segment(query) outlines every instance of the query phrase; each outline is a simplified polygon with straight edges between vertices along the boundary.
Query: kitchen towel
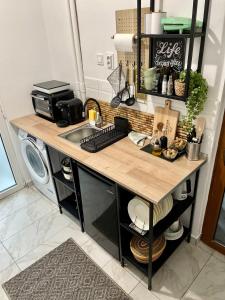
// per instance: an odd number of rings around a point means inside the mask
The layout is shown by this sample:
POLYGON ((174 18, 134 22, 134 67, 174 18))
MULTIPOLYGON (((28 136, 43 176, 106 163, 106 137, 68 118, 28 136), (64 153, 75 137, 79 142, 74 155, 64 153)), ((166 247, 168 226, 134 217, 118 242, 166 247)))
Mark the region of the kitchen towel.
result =
POLYGON ((135 132, 136 131, 131 131, 128 135, 129 139, 138 146, 142 147, 143 145, 144 147, 144 143, 147 138, 147 135, 135 132))

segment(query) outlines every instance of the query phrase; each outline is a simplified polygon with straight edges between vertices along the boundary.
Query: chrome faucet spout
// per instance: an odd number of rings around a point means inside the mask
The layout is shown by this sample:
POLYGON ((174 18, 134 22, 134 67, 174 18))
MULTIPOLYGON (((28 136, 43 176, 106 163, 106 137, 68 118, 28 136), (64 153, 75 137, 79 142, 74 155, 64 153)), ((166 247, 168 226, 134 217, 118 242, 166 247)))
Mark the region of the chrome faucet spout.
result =
POLYGON ((96 103, 97 107, 98 107, 99 115, 102 116, 102 114, 101 110, 100 105, 96 99, 92 98, 88 98, 85 102, 83 106, 83 116, 85 119, 86 115, 86 107, 88 103, 88 102, 92 101, 96 103))

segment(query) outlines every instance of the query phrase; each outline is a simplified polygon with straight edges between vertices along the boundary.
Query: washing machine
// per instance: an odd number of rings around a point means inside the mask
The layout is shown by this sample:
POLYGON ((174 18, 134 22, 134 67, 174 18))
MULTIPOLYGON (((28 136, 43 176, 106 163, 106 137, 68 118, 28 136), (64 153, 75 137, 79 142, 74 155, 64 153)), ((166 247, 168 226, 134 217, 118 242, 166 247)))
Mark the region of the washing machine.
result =
POLYGON ((22 156, 24 160, 33 181, 34 185, 39 191, 56 204, 57 204, 57 199, 56 192, 54 187, 53 180, 49 163, 48 158, 46 147, 43 141, 39 139, 32 136, 26 132, 20 129, 18 133, 19 140, 20 140, 22 156))

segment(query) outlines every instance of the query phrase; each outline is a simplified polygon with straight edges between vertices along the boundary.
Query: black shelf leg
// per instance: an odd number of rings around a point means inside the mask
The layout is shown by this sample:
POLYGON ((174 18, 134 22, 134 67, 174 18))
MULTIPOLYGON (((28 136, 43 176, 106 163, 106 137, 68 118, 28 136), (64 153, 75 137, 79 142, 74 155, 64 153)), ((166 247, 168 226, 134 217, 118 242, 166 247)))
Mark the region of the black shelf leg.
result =
MULTIPOLYGON (((56 184, 54 176, 53 178, 53 184, 56 194, 58 205, 60 214, 64 213, 62 211, 62 209, 59 202, 59 197, 58 190, 56 184)), ((53 171, 52 163, 50 157, 49 149, 47 145, 46 146, 46 150, 49 163, 51 174, 53 175, 54 172, 53 171)))
POLYGON ((201 72, 203 59, 205 43, 206 34, 207 27, 208 17, 210 2, 210 0, 205 0, 205 5, 204 10, 203 21, 202 32, 206 33, 201 38, 200 47, 198 62, 198 72, 201 72))
POLYGON ((191 213, 189 225, 189 233, 187 237, 187 242, 190 243, 192 230, 193 220, 195 207, 196 199, 197 190, 199 175, 199 169, 196 173, 195 184, 193 197, 194 199, 193 205, 192 203, 191 213))
POLYGON ((153 203, 150 203, 149 208, 149 255, 148 272, 148 289, 151 290, 152 288, 152 254, 153 236, 153 203))
POLYGON ((124 260, 125 259, 121 258, 121 265, 124 269, 125 265, 124 260))
POLYGON ((141 0, 137 0, 137 90, 139 93, 141 86, 140 86, 141 68, 141 18, 142 14, 141 9, 141 0))

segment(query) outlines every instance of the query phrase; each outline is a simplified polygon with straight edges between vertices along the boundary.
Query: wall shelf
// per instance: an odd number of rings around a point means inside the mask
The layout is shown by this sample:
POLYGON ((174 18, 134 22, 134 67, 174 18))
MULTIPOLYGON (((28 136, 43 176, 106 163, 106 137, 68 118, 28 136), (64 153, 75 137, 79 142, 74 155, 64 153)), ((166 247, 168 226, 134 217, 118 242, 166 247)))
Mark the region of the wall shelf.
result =
MULTIPOLYGON (((204 0, 204 4, 203 23, 202 28, 200 33, 196 29, 196 24, 198 5, 198 0, 192 0, 192 9, 191 24, 191 28, 189 33, 177 34, 172 33, 154 34, 146 34, 142 32, 142 0, 137 0, 137 89, 138 93, 146 94, 171 99, 182 101, 186 101, 188 97, 190 79, 192 64, 192 60, 194 45, 195 38, 200 38, 200 44, 198 56, 197 68, 197 72, 201 72, 204 51, 205 41, 206 32, 208 19, 209 5, 210 0, 204 0), (189 44, 188 48, 186 52, 187 58, 187 64, 183 67, 186 71, 185 89, 185 93, 183 97, 179 97, 175 95, 171 96, 163 95, 160 93, 155 93, 149 90, 144 89, 141 85, 142 61, 142 57, 141 57, 143 45, 142 41, 144 38, 149 40, 149 63, 148 68, 154 67, 153 62, 153 55, 152 57, 153 49, 153 43, 150 41, 155 39, 153 38, 173 39, 180 38, 189 39, 189 44)), ((150 0, 150 11, 154 12, 155 4, 155 0, 150 0)))
MULTIPOLYGON (((168 33, 160 34, 149 34, 141 33, 141 38, 187 38, 187 39, 192 37, 193 36, 189 33, 179 34, 168 33)), ((195 34, 194 32, 194 37, 196 38, 205 36, 205 33, 203 32, 196 32, 195 34)))
POLYGON ((162 97, 168 99, 178 100, 182 101, 186 101, 186 97, 182 97, 174 95, 168 96, 170 95, 164 95, 160 93, 154 92, 149 90, 143 89, 145 88, 140 88, 140 93, 142 93, 154 96, 162 97))

